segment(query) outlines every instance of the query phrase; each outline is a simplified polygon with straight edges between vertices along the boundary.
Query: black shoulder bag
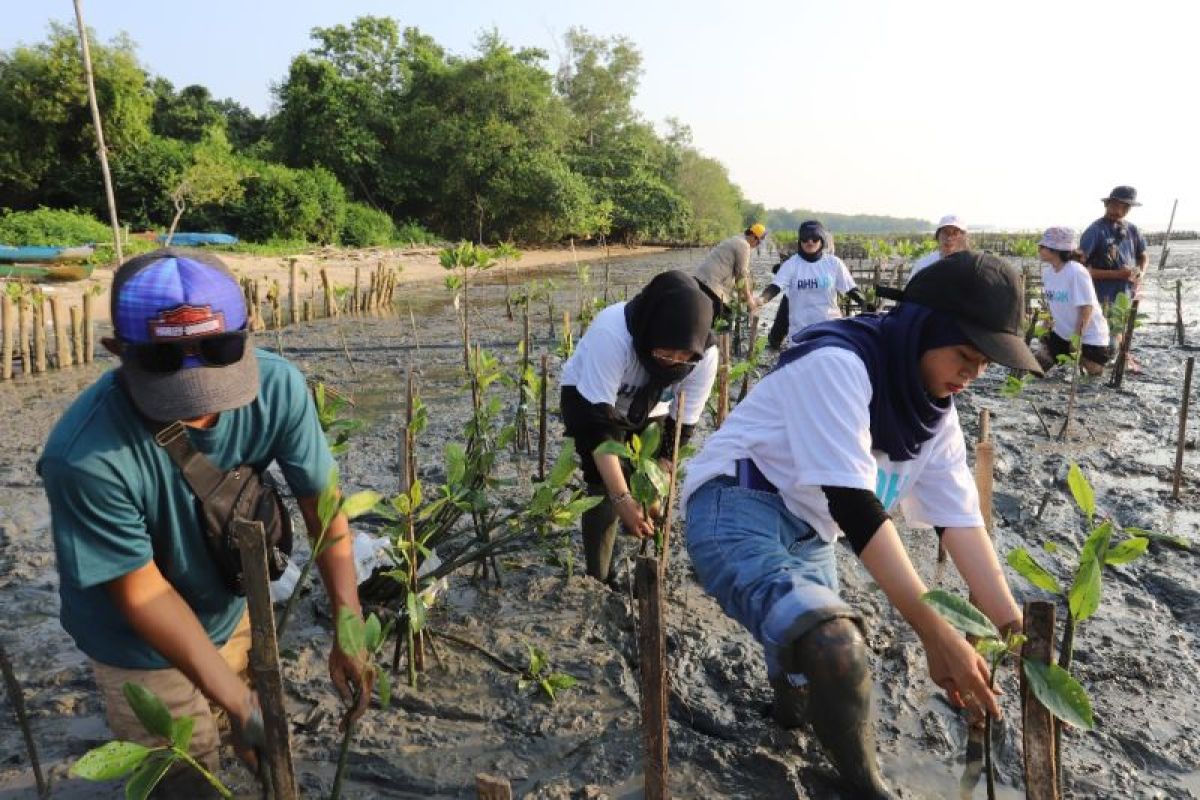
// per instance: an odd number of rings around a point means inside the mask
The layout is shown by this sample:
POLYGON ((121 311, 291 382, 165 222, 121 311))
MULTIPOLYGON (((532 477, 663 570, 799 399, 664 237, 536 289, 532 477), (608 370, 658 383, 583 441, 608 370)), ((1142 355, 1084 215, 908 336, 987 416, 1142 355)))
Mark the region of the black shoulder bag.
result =
POLYGON ((278 579, 286 569, 293 546, 292 520, 277 490, 263 481, 258 471, 246 463, 223 472, 195 448, 181 422, 162 423, 142 417, 152 432, 155 443, 165 450, 180 470, 196 498, 197 511, 207 550, 217 566, 227 588, 238 595, 244 595, 241 559, 232 528, 234 520, 257 521, 263 524, 266 535, 268 570, 272 580, 278 579))

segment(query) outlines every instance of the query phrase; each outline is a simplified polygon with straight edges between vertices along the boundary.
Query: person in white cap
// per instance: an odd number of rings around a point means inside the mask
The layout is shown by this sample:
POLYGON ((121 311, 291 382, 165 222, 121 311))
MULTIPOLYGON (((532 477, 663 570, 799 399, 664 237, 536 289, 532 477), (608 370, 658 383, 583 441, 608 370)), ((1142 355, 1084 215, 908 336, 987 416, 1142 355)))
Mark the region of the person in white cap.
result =
POLYGON ((968 228, 962 218, 953 214, 942 216, 934 233, 938 248, 922 257, 913 263, 909 277, 909 281, 921 271, 936 262, 954 253, 967 250, 969 245, 968 238, 968 228))
POLYGON ((1108 325, 1099 302, 1093 281, 1083 263, 1084 257, 1073 229, 1065 227, 1048 228, 1039 242, 1039 257, 1044 264, 1042 274, 1044 299, 1053 321, 1052 329, 1040 340, 1041 348, 1036 355, 1040 364, 1047 371, 1055 365, 1060 355, 1069 355, 1073 349, 1072 339, 1079 335, 1081 343, 1080 365, 1089 375, 1099 375, 1112 354, 1108 325))

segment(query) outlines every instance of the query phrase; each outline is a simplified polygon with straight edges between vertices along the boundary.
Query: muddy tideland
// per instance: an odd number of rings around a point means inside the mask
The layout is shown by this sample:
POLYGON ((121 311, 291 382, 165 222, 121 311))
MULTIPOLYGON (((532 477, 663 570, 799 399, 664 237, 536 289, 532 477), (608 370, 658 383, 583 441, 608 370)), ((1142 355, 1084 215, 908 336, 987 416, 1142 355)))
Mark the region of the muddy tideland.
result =
MULTIPOLYGON (((1200 797, 1200 468, 1191 424, 1180 501, 1170 499, 1184 361, 1200 338, 1200 247, 1180 244, 1164 274, 1151 270, 1134 347, 1142 374, 1128 374, 1119 392, 1100 380, 1080 384, 1075 418, 1062 442, 1054 438, 1064 418, 1069 386, 1063 369, 1010 400, 999 393, 1006 371, 994 366, 958 401, 968 440, 975 441, 980 409, 990 409, 996 449, 995 542, 1000 555, 1025 546, 1065 580, 1087 530, 1064 481, 1069 462, 1078 462, 1095 487, 1099 507, 1122 525, 1178 535, 1193 543, 1190 552, 1155 542, 1139 562, 1105 569, 1101 608, 1081 629, 1075 643, 1075 673, 1093 697, 1095 731, 1066 730, 1062 744, 1067 797, 1200 797), (1185 279, 1187 345, 1173 344, 1175 278, 1185 279)), ((400 678, 391 710, 371 709, 360 723, 350 756, 346 797, 473 797, 476 772, 506 776, 520 798, 640 798, 642 772, 635 605, 628 590, 614 591, 552 562, 539 547, 503 557, 502 585, 472 578, 470 567, 456 574, 430 618, 431 625, 524 667, 527 642, 545 650, 553 667, 579 679, 552 704, 527 691, 478 652, 443 640, 414 691, 400 678)), ((16 665, 43 764, 57 798, 115 797, 120 786, 87 783, 67 775, 72 762, 108 737, 88 662, 59 627, 57 582, 47 506, 34 466, 50 428, 78 392, 114 364, 103 357, 91 366, 0 384, 4 436, 0 437, 0 637, 16 665)), ((676 797, 784 798, 837 797, 828 762, 807 730, 783 731, 766 714, 771 697, 759 647, 700 590, 676 534, 665 591, 670 698, 670 783, 676 797)), ((397 433, 403 419, 405 367, 413 367, 431 419, 416 456, 423 481, 441 482, 443 443, 460 438, 472 404, 463 384, 457 323, 449 295, 437 282, 407 282, 398 290, 395 315, 322 321, 260 336, 259 346, 282 349, 306 374, 352 396, 365 427, 340 463, 344 488, 397 492, 397 433)), ((846 548, 840 556, 843 592, 867 619, 882 766, 901 798, 957 798, 968 732, 964 721, 929 680, 921 645, 846 548)), ((306 798, 328 795, 337 757, 339 707, 325 667, 332 627, 321 589, 304 595, 280 646, 301 791, 306 798)), ((590 264, 586 284, 572 263, 520 278, 552 281, 553 311, 543 299, 533 303, 534 353, 553 351, 565 309, 576 317, 582 296, 620 300, 658 270, 694 267, 701 252, 677 251, 590 264)), ((473 338, 514 369, 520 323, 508 320, 498 276, 471 289, 473 338)), ((1006 667, 1000 679, 1007 715, 995 738, 999 795, 1014 798, 1023 793, 1019 692, 1014 671, 1006 667)), ((6 703, 0 728, 0 797, 31 796, 34 784, 22 738, 6 703)), ((953 569, 938 573, 932 532, 904 533, 912 557, 928 585, 964 590, 953 569)), ((505 456, 500 468, 516 503, 534 468, 531 459, 505 456)), ((254 795, 253 779, 227 752, 221 775, 239 794, 254 795)), ((1010 571, 1009 579, 1020 601, 1047 598, 1010 571)), ((562 428, 552 412, 550 451, 556 453, 562 428)), ((634 548, 626 544, 620 572, 625 585, 634 548)), ((754 262, 760 282, 773 260, 765 253, 754 262)), ((552 410, 561 359, 551 356, 552 410)), ((503 390, 506 415, 516 392, 503 390)))

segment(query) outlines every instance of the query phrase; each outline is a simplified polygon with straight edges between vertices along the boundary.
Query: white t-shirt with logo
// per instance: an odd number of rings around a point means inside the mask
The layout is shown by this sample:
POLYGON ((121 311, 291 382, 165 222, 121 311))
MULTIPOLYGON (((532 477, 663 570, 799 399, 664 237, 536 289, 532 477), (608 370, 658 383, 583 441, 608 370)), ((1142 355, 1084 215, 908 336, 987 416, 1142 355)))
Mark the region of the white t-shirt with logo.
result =
POLYGON ((967 462, 962 432, 954 406, 943 417, 933 438, 923 443, 915 459, 894 463, 884 452, 871 449, 870 411, 872 388, 866 368, 858 356, 842 348, 824 347, 764 376, 688 464, 681 497, 681 509, 698 486, 719 475, 735 476, 737 459, 751 458, 766 478, 777 487, 788 510, 811 525, 827 541, 834 541, 842 531, 833 520, 821 485, 873 490, 889 514, 899 505, 909 527, 978 527, 983 525, 975 483, 967 462))
POLYGON ((1109 329, 1097 296, 1093 281, 1085 267, 1076 261, 1067 261, 1059 272, 1049 265, 1044 265, 1042 271, 1043 294, 1053 320, 1053 332, 1068 342, 1075 333, 1080 314, 1080 307, 1090 305, 1093 312, 1082 334, 1082 344, 1106 347, 1109 343, 1109 329))
MULTIPOLYGON (((618 302, 602 310, 593 320, 563 368, 560 384, 573 386, 590 403, 609 403, 622 417, 627 416, 630 404, 637 391, 650 382, 650 376, 642 366, 635 352, 632 336, 627 329, 624 312, 626 302, 618 302)), ((669 413, 683 423, 693 425, 699 422, 716 376, 718 365, 718 351, 714 345, 706 350, 703 358, 685 378, 671 387, 669 402, 660 402, 652 409, 650 417, 658 417, 669 413), (682 418, 678 418, 677 399, 681 392, 686 393, 682 418)))
POLYGON ((842 317, 838 305, 838 293, 845 293, 857 286, 843 261, 837 256, 826 254, 815 262, 809 262, 795 254, 781 265, 772 283, 785 292, 789 303, 789 337, 808 326, 819 322, 842 317))

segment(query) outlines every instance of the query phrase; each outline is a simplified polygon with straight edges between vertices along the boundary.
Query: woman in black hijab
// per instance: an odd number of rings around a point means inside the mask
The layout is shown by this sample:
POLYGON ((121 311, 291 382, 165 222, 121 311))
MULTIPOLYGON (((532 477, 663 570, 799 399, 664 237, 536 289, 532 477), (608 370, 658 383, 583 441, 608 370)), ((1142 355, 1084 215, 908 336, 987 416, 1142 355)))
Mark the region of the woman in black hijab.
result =
MULTIPOLYGON (((567 435, 574 438, 588 492, 606 499, 583 515, 582 528, 588 575, 603 581, 613 578, 613 553, 618 519, 630 534, 641 537, 653 535, 653 526, 630 495, 626 479, 626 468, 615 455, 593 453, 605 441, 627 442, 633 434, 643 432, 653 419, 667 415, 664 430, 673 431, 676 417, 682 421, 681 442, 687 442, 702 413, 716 375, 718 354, 711 338, 712 304, 694 278, 676 270, 656 275, 639 294, 627 302, 615 303, 597 314, 564 367, 561 379, 561 407, 567 435), (678 394, 685 394, 685 408, 679 409, 678 394)), ((660 459, 669 460, 673 436, 661 437, 660 459)))

